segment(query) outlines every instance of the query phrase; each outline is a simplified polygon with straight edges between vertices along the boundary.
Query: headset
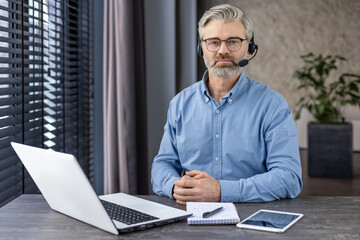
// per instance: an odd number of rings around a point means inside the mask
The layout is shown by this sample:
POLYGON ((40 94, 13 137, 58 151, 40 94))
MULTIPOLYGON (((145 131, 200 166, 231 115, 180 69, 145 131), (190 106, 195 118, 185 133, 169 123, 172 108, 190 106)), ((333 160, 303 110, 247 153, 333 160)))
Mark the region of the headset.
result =
MULTIPOLYGON (((245 59, 241 60, 239 64, 242 67, 246 65, 247 65, 248 61, 249 61, 255 57, 258 51, 258 46, 259 45, 255 44, 254 38, 254 34, 253 34, 248 46, 248 51, 250 55, 253 55, 249 60, 245 59)), ((199 36, 197 46, 197 54, 201 57, 203 57, 202 42, 201 38, 199 36)))

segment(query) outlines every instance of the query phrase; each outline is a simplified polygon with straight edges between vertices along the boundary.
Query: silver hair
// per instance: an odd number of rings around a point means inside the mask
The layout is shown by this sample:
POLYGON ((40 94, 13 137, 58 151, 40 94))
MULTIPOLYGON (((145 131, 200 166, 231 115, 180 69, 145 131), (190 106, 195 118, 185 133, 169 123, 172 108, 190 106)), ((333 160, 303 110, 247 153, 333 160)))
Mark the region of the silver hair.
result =
POLYGON ((238 21, 242 23, 244 25, 246 38, 249 42, 253 36, 253 30, 251 21, 249 20, 245 14, 240 8, 227 4, 221 4, 223 5, 218 5, 211 8, 208 11, 207 10, 199 21, 198 26, 199 38, 200 36, 201 40, 204 34, 204 28, 209 21, 216 20, 221 20, 225 22, 229 22, 238 21))

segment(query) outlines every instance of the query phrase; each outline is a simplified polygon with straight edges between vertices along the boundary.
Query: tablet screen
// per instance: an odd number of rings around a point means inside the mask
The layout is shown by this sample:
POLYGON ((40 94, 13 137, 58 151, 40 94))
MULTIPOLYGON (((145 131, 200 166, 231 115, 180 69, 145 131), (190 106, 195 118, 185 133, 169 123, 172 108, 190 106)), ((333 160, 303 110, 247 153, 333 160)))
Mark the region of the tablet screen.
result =
POLYGON ((301 214, 284 212, 265 210, 261 210, 239 223, 239 227, 251 228, 261 230, 266 230, 280 232, 284 231, 298 220, 304 215, 301 214))
POLYGON ((243 222, 243 224, 247 224, 275 228, 282 229, 284 228, 294 220, 300 216, 298 215, 294 215, 281 213, 271 212, 260 211, 255 215, 243 222))

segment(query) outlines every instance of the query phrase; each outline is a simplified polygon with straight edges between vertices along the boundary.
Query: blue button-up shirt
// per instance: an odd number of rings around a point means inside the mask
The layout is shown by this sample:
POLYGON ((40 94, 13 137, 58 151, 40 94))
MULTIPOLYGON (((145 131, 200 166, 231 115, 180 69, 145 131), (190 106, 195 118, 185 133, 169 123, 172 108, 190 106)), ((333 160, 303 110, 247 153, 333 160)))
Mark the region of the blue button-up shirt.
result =
POLYGON ((174 182, 179 179, 182 171, 200 170, 206 172, 219 181, 221 188, 221 202, 248 202, 269 201, 282 198, 295 198, 302 190, 301 167, 296 126, 290 109, 286 101, 280 94, 263 84, 248 78, 243 71, 232 89, 222 100, 220 105, 210 94, 206 86, 208 75, 206 71, 202 80, 185 89, 174 97, 170 103, 164 132, 159 151, 152 164, 152 185, 155 193, 173 198, 172 193, 174 182))

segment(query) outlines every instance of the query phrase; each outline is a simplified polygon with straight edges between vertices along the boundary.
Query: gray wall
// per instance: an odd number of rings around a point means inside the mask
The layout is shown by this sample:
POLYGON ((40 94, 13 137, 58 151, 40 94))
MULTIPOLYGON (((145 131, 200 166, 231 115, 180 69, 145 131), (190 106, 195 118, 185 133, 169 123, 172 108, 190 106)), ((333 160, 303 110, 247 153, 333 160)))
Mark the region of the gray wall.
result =
POLYGON ((168 106, 170 101, 175 95, 180 90, 196 81, 196 1, 190 0, 183 0, 179 1, 173 0, 150 0, 145 2, 145 29, 146 65, 147 111, 148 123, 147 121, 148 135, 148 154, 149 166, 151 167, 152 162, 158 151, 164 128, 168 106))
MULTIPOLYGON (((200 8, 207 8, 222 3, 228 3, 242 7, 253 23, 256 42, 259 46, 259 52, 245 69, 248 76, 271 87, 283 95, 293 110, 298 99, 302 96, 302 92, 296 91, 298 81, 291 78, 293 71, 303 66, 300 56, 311 52, 317 54, 338 54, 346 57, 349 61, 338 66, 340 71, 332 75, 333 80, 343 72, 350 72, 360 74, 360 0, 354 0, 244 0, 240 1, 236 0, 221 1, 217 0, 199 0, 200 8)), ((354 128, 354 150, 360 150, 360 112, 358 108, 349 107, 343 110, 345 118, 353 122, 354 128)), ((299 142, 301 147, 306 147, 306 124, 312 117, 304 111, 301 118, 297 123, 299 134, 299 142)))
POLYGON ((145 46, 146 58, 146 72, 147 94, 147 110, 148 148, 148 155, 149 165, 151 169, 152 160, 157 153, 163 132, 163 128, 166 120, 166 115, 169 101, 175 94, 175 71, 176 67, 175 62, 175 1, 171 0, 157 0, 153 1, 145 1, 145 36, 146 42, 145 46))

